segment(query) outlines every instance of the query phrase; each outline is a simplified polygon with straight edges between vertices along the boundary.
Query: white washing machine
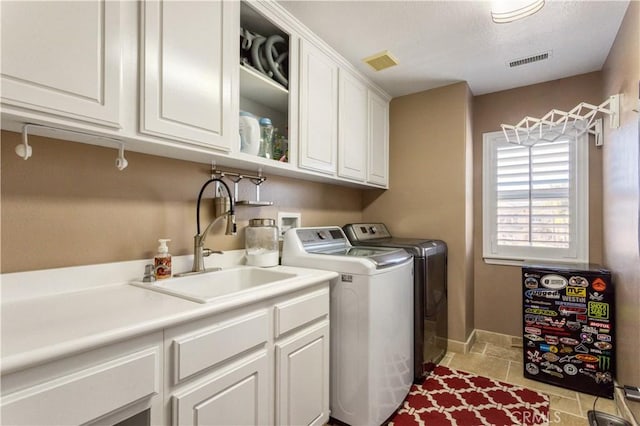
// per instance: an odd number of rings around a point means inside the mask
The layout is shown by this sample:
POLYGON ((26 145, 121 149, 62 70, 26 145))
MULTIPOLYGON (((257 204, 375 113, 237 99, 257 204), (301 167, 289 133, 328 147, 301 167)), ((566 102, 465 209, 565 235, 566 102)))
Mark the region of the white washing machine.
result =
POLYGON ((340 227, 293 228, 284 235, 282 265, 305 267, 339 272, 340 277, 331 283, 330 351, 331 355, 330 406, 332 418, 351 425, 379 425, 389 418, 400 405, 408 393, 413 380, 413 257, 403 249, 372 247, 352 247, 340 227))

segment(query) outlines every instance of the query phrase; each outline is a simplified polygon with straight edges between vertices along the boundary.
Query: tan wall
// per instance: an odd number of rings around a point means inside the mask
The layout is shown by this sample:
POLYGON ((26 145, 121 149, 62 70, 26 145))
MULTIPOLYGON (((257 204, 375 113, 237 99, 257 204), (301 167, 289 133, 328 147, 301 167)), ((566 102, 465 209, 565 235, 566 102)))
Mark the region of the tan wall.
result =
MULTIPOLYGON (((475 325, 478 329, 519 336, 522 331, 520 277, 521 267, 486 264, 482 258, 482 135, 486 132, 499 131, 501 123, 514 124, 526 116, 540 117, 555 108, 567 111, 583 101, 598 105, 603 101, 601 72, 595 72, 577 76, 475 97, 474 102, 474 239, 475 253, 474 257, 475 297, 475 325)), ((589 157, 589 176, 590 182, 589 205, 590 261, 596 263, 602 263, 602 150, 597 148, 590 140, 589 157)))
MULTIPOLYGON (((631 111, 634 107, 639 110, 640 86, 640 1, 631 1, 621 27, 603 68, 605 96, 624 93, 621 109, 621 128, 610 131, 605 125, 604 168, 604 249, 605 264, 613 271, 616 288, 617 352, 618 371, 617 376, 619 383, 636 385, 640 384, 640 366, 638 362, 640 350, 640 234, 639 226, 640 180, 640 129, 640 113, 631 111)), ((636 414, 640 418, 640 405, 634 403, 636 414)))
POLYGON ((471 165, 467 167, 466 138, 470 112, 468 102, 470 95, 466 82, 393 99, 390 106, 390 189, 386 191, 376 191, 364 192, 363 220, 386 222, 393 234, 400 237, 424 237, 444 240, 448 244, 449 254, 448 282, 449 286, 449 338, 464 341, 473 328, 473 292, 468 259, 471 243, 467 226, 467 202, 472 193, 465 188, 470 179, 471 165))
MULTIPOLYGON (((158 238, 171 238, 170 249, 175 256, 192 253, 192 238, 195 233, 195 201, 202 184, 210 177, 208 165, 127 152, 129 167, 120 173, 115 167, 116 150, 34 136, 30 136, 30 143, 33 147, 33 157, 26 161, 16 156, 13 151, 20 138, 19 134, 3 131, 1 143, 1 269, 3 273, 58 267, 148 258, 154 256, 158 238)), ((303 226, 340 225, 361 220, 362 190, 272 176, 261 187, 262 199, 274 201, 276 206, 259 208, 237 207, 239 236, 224 236, 223 223, 209 235, 207 247, 224 250, 242 248, 244 244, 244 227, 249 219, 255 217, 277 217, 277 210, 301 212, 303 226)), ((253 186, 242 180, 241 196, 254 195, 253 186)), ((202 205, 202 227, 206 226, 212 212, 202 205)), ((213 195, 213 185, 209 185, 208 195, 213 195)))

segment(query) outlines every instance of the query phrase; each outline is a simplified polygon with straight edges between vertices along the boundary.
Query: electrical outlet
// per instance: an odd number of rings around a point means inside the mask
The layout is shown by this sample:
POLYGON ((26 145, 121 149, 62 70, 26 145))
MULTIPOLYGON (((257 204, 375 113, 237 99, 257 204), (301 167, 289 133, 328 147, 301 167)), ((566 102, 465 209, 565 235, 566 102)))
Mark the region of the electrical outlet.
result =
POLYGON ((626 385, 622 388, 624 389, 625 397, 631 401, 640 402, 640 388, 626 385))

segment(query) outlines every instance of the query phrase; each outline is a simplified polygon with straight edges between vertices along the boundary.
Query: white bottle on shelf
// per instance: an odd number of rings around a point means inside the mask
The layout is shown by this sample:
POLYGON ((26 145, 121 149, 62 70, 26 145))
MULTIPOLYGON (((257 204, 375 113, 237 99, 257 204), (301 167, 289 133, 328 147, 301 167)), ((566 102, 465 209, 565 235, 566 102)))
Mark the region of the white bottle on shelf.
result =
POLYGON ((240 144, 240 151, 252 155, 258 155, 261 143, 261 129, 257 118, 252 114, 241 110, 239 120, 240 144))

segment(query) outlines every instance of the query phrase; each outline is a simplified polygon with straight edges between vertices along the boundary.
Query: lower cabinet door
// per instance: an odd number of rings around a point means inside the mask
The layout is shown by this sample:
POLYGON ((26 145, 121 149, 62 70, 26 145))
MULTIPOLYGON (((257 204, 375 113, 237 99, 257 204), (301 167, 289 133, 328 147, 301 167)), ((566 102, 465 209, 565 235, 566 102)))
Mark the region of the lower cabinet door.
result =
POLYGON ((249 358, 233 367, 224 369, 210 379, 176 393, 172 397, 173 407, 172 425, 263 425, 271 423, 270 416, 273 401, 268 397, 271 393, 269 386, 269 357, 265 351, 259 355, 249 358))
POLYGON ((323 425, 329 420, 329 321, 324 321, 276 344, 276 425, 323 425))

